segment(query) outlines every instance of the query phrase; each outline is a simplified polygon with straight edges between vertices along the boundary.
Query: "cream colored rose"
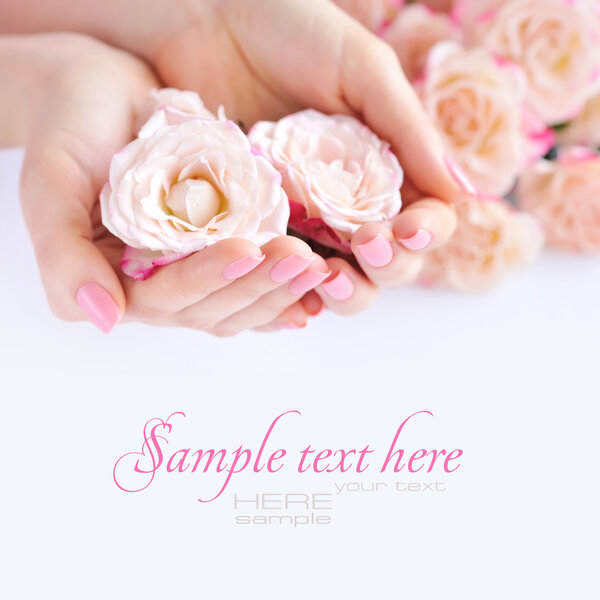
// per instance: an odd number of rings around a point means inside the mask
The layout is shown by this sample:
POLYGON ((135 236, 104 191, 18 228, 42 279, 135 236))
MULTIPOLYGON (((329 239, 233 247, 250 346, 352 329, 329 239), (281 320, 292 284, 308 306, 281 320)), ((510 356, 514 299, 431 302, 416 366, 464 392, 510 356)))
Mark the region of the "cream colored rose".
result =
POLYGON ((554 161, 541 160, 527 170, 521 177, 517 190, 519 206, 537 217, 545 230, 549 246, 557 249, 590 253, 600 253, 600 153, 589 149, 580 147, 572 147, 560 152, 558 159, 554 161))
POLYGON ((565 146, 572 145, 578 145, 592 147, 600 147, 600 93, 598 93, 586 103, 582 112, 572 121, 565 128, 558 132, 557 137, 558 143, 565 146))
POLYGON ((393 18, 397 12, 404 4, 404 0, 332 0, 342 9, 371 30, 376 31, 393 18))
POLYGON ((600 23, 597 0, 457 0, 454 15, 463 28, 466 40, 473 45, 483 45, 495 55, 519 64, 527 75, 528 83, 527 102, 530 108, 548 124, 555 124, 572 119, 599 87, 600 51, 600 23))
POLYGON ((409 80, 415 80, 423 74, 424 69, 429 51, 438 42, 449 40, 459 41, 460 37, 460 31, 446 14, 440 12, 436 13, 424 5, 415 4, 406 7, 400 11, 392 23, 382 34, 382 38, 396 51, 403 69, 409 80))
POLYGON ((512 64, 499 62, 483 48, 466 50, 454 43, 444 42, 435 46, 430 53, 424 79, 418 87, 424 108, 440 133, 449 153, 464 171, 477 189, 487 195, 504 195, 509 192, 525 165, 545 154, 553 144, 554 136, 541 122, 525 111, 522 103, 526 93, 526 80, 521 70, 512 64))
POLYGON ((313 110, 306 110, 286 117, 277 122, 259 122, 250 131, 249 138, 256 151, 272 163, 283 176, 283 187, 292 205, 290 227, 329 246, 348 251, 350 236, 364 223, 386 221, 397 215, 401 208, 400 188, 403 180, 403 171, 387 143, 382 141, 367 127, 355 118, 341 115, 328 116, 313 110))
POLYGON ((531 216, 516 212, 502 199, 470 200, 457 207, 457 230, 447 245, 426 255, 421 280, 424 285, 440 286, 463 292, 479 292, 486 291, 502 282, 516 269, 531 265, 539 255, 543 246, 543 235, 539 226, 531 216))
POLYGON ((181 258, 226 238, 237 237, 250 239, 260 246, 276 236, 285 234, 289 217, 289 206, 281 184, 281 176, 266 160, 253 154, 249 141, 236 124, 230 121, 207 118, 207 114, 185 113, 178 108, 160 106, 142 129, 139 137, 114 156, 111 165, 109 179, 100 196, 103 224, 128 246, 122 265, 125 272, 140 280, 149 276, 154 268, 181 258))

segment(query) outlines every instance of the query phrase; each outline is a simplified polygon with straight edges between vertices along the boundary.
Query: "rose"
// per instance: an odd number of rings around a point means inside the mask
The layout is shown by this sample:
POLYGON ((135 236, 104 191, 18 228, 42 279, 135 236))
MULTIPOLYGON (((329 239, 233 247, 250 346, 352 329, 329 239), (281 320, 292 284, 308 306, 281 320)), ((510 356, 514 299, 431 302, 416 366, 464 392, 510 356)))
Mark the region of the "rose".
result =
POLYGON ((392 19, 395 14, 404 4, 404 0, 334 0, 335 3, 346 12, 370 29, 376 31, 388 21, 392 19))
POLYGON ((139 111, 138 116, 138 131, 142 127, 154 116, 159 123, 162 119, 165 115, 171 125, 192 118, 205 118, 215 120, 216 116, 206 108, 200 97, 196 92, 180 90, 173 88, 164 88, 160 89, 152 89, 139 111), (159 109, 164 109, 163 113, 159 109))
POLYGON ((557 249, 595 253, 600 252, 600 153, 583 147, 572 147, 560 151, 556 161, 541 160, 524 172, 517 188, 517 196, 520 207, 536 216, 544 228, 550 246, 557 249))
POLYGON ((423 81, 417 87, 425 109, 438 129, 449 153, 464 171, 479 191, 488 195, 503 195, 509 192, 522 169, 530 162, 545 154, 553 146, 554 136, 535 116, 524 110, 522 103, 526 93, 526 82, 523 72, 515 65, 496 60, 483 48, 466 50, 452 42, 442 42, 431 49, 423 81))
POLYGON ((447 15, 442 13, 437 13, 423 5, 415 4, 402 9, 387 29, 383 32, 381 37, 396 51, 403 69, 409 80, 414 80, 422 75, 429 51, 436 43, 446 40, 459 40, 460 32, 447 15))
POLYGON ((583 146, 596 147, 600 146, 600 94, 596 94, 594 97, 588 100, 581 113, 563 129, 557 133, 557 137, 559 145, 579 145, 583 146))
MULTIPOLYGON (((281 176, 266 160, 253 154, 248 139, 235 123, 225 119, 215 120, 208 111, 184 112, 186 96, 177 95, 178 102, 159 107, 140 131, 139 137, 114 156, 111 163, 109 179, 100 196, 103 225, 128 245, 121 264, 125 273, 137 279, 146 279, 157 266, 167 264, 229 237, 247 238, 260 245, 286 232, 290 209, 281 186, 281 176)), ((191 109, 198 110, 204 106, 198 98, 192 102, 191 109)))
POLYGON ((283 187, 287 194, 291 205, 290 227, 328 246, 350 253, 350 237, 364 223, 387 221, 397 215, 401 208, 400 188, 403 180, 403 172, 396 158, 389 149, 389 145, 381 140, 367 127, 355 118, 341 115, 328 116, 313 110, 305 110, 284 118, 277 122, 259 122, 250 131, 249 138, 256 151, 272 163, 283 176, 283 187))
POLYGON ((579 112, 585 102, 598 88, 599 81, 600 55, 599 46, 600 24, 597 0, 458 0, 453 14, 461 26, 469 43, 483 45, 498 57, 518 63, 524 70, 529 83, 527 101, 529 107, 547 123, 554 124, 569 120, 579 112))
POLYGON ((421 282, 425 285, 433 285, 447 287, 464 292, 475 292, 486 291, 504 280, 514 269, 530 265, 538 257, 543 245, 543 235, 539 226, 531 216, 516 212, 502 199, 490 198, 482 200, 473 200, 457 206, 457 230, 447 245, 426 255, 421 282))

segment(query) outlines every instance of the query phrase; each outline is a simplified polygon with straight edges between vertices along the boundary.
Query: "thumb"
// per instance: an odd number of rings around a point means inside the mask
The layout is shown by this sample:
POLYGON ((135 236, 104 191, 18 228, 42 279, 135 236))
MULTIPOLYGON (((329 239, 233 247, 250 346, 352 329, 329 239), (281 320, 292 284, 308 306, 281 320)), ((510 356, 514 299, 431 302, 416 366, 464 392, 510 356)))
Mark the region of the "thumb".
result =
POLYGON ((89 320, 105 333, 109 333, 120 319, 125 307, 125 296, 120 282, 112 266, 93 242, 93 224, 90 216, 97 199, 95 186, 90 177, 70 154, 56 147, 27 151, 21 177, 21 198, 23 213, 33 244, 38 265, 50 308, 58 318, 68 321, 89 320))
POLYGON ((390 142, 409 180, 425 195, 440 198, 450 202, 463 200, 475 193, 474 188, 452 160, 446 157, 442 140, 423 108, 415 92, 406 78, 395 53, 391 47, 366 30, 357 28, 345 57, 342 72, 342 83, 346 97, 351 106, 360 113, 367 124, 381 137, 390 142))

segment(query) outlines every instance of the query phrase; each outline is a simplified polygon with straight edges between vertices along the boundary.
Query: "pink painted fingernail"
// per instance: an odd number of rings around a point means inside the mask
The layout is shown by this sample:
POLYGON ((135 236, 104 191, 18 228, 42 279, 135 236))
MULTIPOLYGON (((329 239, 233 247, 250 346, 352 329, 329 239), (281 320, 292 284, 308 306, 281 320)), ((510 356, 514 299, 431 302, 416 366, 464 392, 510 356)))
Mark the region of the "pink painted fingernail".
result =
POLYGON ((331 271, 325 272, 307 270, 306 272, 302 273, 292 280, 290 284, 289 289, 292 294, 301 296, 315 288, 331 275, 331 271))
POLYGON ((121 316, 120 311, 116 303, 110 294, 102 287, 95 283, 88 283, 79 288, 76 294, 76 301, 83 310, 92 323, 98 327, 103 332, 108 334, 120 320, 121 316))
POLYGON ((357 249, 362 258, 370 265, 374 267, 383 267, 389 264, 393 257, 393 250, 391 245, 383 235, 379 234, 377 236, 368 242, 357 246, 357 249))
POLYGON ((354 286, 349 276, 341 270, 334 279, 323 284, 324 291, 333 299, 337 301, 343 301, 351 297, 354 291, 354 286))
POLYGON ((460 186, 467 195, 475 197, 477 196, 477 191, 475 187, 464 172, 453 159, 446 157, 444 160, 445 164, 453 178, 460 186))
POLYGON ((427 247, 430 243, 432 239, 431 233, 423 229, 419 229, 414 235, 409 238, 398 240, 402 245, 408 249, 414 251, 418 251, 422 250, 427 247))
POLYGON ((298 275, 308 267, 313 261, 315 257, 306 257, 298 255, 292 255, 280 261, 271 269, 270 274, 271 279, 275 282, 280 283, 291 279, 298 275))
POLYGON ((264 261, 265 255, 259 256, 261 257, 247 256, 235 261, 223 269, 222 274, 224 278, 231 281, 239 278, 247 274, 254 269, 264 261))

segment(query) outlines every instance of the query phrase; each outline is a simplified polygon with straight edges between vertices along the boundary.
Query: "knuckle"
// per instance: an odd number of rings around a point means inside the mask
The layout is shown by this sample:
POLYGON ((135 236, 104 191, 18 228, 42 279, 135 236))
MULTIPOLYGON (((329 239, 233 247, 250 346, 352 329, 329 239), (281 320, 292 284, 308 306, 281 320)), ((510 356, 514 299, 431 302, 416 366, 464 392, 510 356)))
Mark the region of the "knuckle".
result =
POLYGON ((312 250, 308 244, 299 238, 292 236, 282 236, 270 242, 265 247, 269 255, 282 255, 297 254, 311 256, 312 254, 312 250))

